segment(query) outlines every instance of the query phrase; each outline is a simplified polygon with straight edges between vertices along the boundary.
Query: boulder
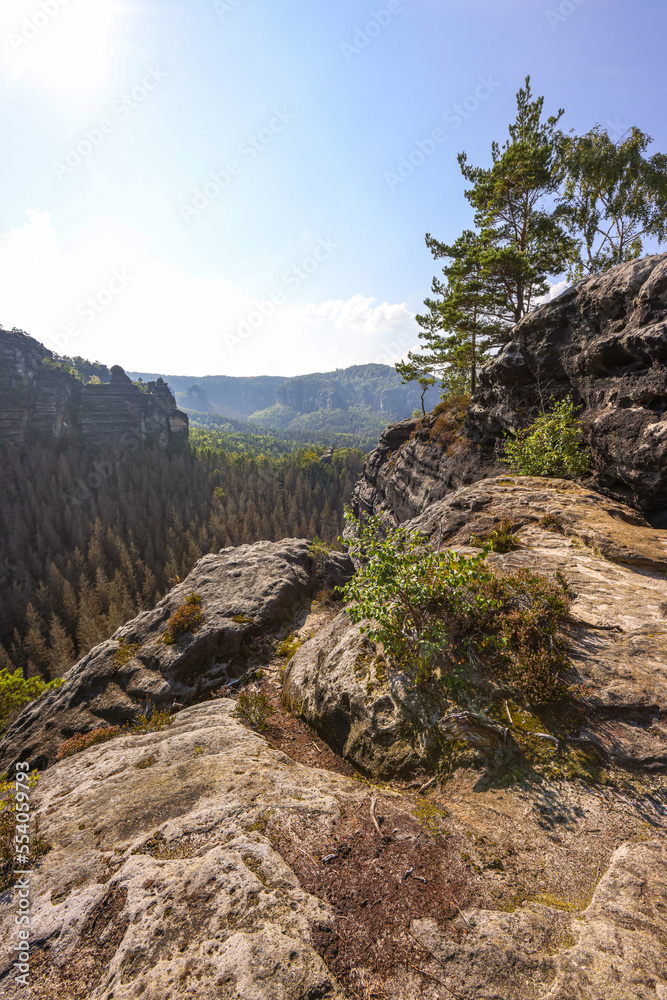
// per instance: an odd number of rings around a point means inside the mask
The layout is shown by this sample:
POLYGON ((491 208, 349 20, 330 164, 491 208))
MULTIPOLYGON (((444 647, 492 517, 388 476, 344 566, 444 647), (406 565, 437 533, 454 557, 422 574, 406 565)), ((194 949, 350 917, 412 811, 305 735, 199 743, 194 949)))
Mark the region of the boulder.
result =
MULTIPOLYGON (((498 573, 523 568, 551 577, 560 571, 575 594, 567 627, 571 667, 567 680, 577 693, 577 718, 566 723, 566 710, 555 739, 570 750, 593 751, 621 766, 667 771, 667 555, 667 531, 651 528, 637 511, 569 481, 506 476, 477 482, 433 503, 406 525, 427 535, 433 544, 471 552, 471 536, 486 536, 504 521, 510 523, 521 547, 505 554, 491 553, 487 559, 498 573)), ((434 766, 442 749, 442 733, 435 724, 456 706, 442 689, 415 689, 402 674, 377 659, 357 627, 343 614, 303 645, 292 659, 285 674, 284 691, 289 704, 339 752, 365 772, 378 777, 402 776, 434 766)), ((513 696, 499 680, 470 669, 464 700, 465 707, 477 712, 513 696)), ((510 723, 507 735, 513 739, 521 733, 510 723)), ((500 720, 509 724, 503 708, 500 720)))
POLYGON ((66 673, 63 685, 27 706, 0 741, 0 771, 7 771, 16 760, 28 760, 33 767, 43 768, 54 762, 60 745, 75 733, 106 725, 121 725, 135 718, 141 706, 163 709, 191 704, 205 699, 226 680, 239 676, 250 662, 258 662, 268 654, 265 644, 309 596, 322 587, 341 584, 352 569, 348 557, 335 552, 324 560, 311 556, 307 540, 287 539, 280 542, 263 542, 224 549, 201 559, 184 581, 168 593, 154 609, 142 613, 117 631, 111 638, 95 647, 66 673), (202 624, 169 646, 163 639, 168 621, 193 592, 201 597, 202 624))
MULTIPOLYGON (((314 930, 331 925, 333 915, 325 903, 303 891, 294 875, 263 834, 267 817, 277 813, 284 821, 308 814, 314 824, 340 809, 337 796, 355 803, 362 795, 335 776, 301 768, 239 724, 231 715, 235 703, 223 700, 182 711, 166 732, 126 735, 55 765, 39 784, 35 800, 40 832, 51 847, 31 881, 31 944, 30 987, 20 994, 30 998, 178 1000, 231 997, 253 1000, 318 997, 343 998, 343 994, 311 943, 314 930)), ((0 900, 0 998, 16 998, 19 989, 13 980, 14 908, 11 891, 0 900)))

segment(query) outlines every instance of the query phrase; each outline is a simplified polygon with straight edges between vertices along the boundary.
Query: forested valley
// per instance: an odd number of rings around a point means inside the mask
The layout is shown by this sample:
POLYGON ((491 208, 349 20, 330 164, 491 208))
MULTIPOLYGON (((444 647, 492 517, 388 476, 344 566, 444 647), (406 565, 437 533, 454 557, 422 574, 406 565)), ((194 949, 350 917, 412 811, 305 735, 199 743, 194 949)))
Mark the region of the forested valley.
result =
POLYGON ((47 444, 2 448, 3 488, 0 498, 0 592, 0 667, 12 672, 20 667, 28 677, 56 678, 94 646, 143 609, 150 608, 174 585, 185 578, 199 557, 229 545, 294 536, 315 538, 335 545, 342 528, 343 508, 361 471, 364 456, 359 449, 338 449, 321 461, 323 449, 275 441, 268 437, 226 437, 193 429, 188 451, 172 454, 156 448, 128 451, 47 444))

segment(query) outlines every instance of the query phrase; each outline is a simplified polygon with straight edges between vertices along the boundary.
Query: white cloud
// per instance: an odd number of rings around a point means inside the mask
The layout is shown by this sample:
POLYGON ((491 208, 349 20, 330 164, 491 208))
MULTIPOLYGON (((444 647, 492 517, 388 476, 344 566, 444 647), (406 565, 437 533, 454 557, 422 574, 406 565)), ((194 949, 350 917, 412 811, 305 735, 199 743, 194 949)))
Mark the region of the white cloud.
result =
POLYGON ((543 296, 539 297, 536 301, 538 305, 544 304, 551 301, 563 292, 569 287, 569 282, 565 280, 562 280, 551 285, 547 293, 543 296))
POLYGON ((135 247, 131 234, 117 235, 108 227, 92 231, 73 246, 66 246, 54 229, 49 214, 31 211, 25 224, 0 237, 0 319, 6 328, 17 326, 59 353, 88 357, 131 370, 160 371, 169 374, 296 374, 376 361, 392 364, 418 341, 414 317, 404 304, 377 303, 373 298, 357 294, 346 300, 304 301, 310 280, 306 274, 299 288, 280 279, 260 303, 223 277, 191 277, 169 261, 150 259, 135 247))

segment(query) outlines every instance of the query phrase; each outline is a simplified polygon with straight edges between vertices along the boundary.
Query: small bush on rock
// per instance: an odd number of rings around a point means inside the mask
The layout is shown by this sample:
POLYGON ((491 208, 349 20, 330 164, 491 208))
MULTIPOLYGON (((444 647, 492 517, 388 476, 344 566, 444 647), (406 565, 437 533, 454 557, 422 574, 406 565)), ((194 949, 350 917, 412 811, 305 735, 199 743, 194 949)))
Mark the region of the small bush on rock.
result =
POLYGON ((470 546, 483 547, 487 545, 494 551, 498 553, 506 553, 522 547, 517 536, 513 534, 513 527, 510 521, 505 520, 501 523, 500 527, 484 536, 472 535, 470 539, 470 546))
POLYGON ((345 588, 346 599, 352 603, 346 612, 366 636, 382 645, 384 652, 419 683, 430 679, 434 667, 456 668, 467 660, 505 675, 510 685, 531 701, 547 701, 558 693, 567 660, 567 649, 557 632, 568 611, 570 598, 564 579, 549 580, 523 569, 500 577, 487 565, 488 545, 476 556, 434 551, 424 536, 401 527, 387 531, 377 516, 360 525, 348 511, 345 517, 353 523, 356 537, 349 547, 362 566, 345 588))
POLYGON ((103 727, 97 728, 86 733, 76 733, 62 744, 59 749, 56 760, 59 761, 72 756, 94 745, 107 742, 122 731, 119 726, 103 727))
POLYGON ((505 437, 503 461, 511 466, 512 471, 521 475, 568 478, 584 475, 590 468, 590 451, 582 446, 582 422, 576 418, 576 408, 572 396, 559 401, 551 399, 552 407, 550 412, 539 416, 530 428, 505 437))
POLYGON ((87 749, 91 746, 107 742, 116 736, 135 733, 139 734, 162 731, 172 724, 174 718, 168 710, 160 711, 155 708, 151 712, 150 707, 147 703, 139 712, 136 720, 121 727, 117 726, 99 727, 86 733, 77 732, 60 746, 57 756, 57 761, 70 757, 87 749))
POLYGON ((136 656, 140 648, 140 643, 128 643, 122 636, 119 641, 118 648, 113 656, 112 661, 114 667, 119 668, 125 665, 136 656))
POLYGON ((201 610, 201 595, 192 593, 187 596, 185 603, 179 607, 169 619, 163 637, 164 643, 170 645, 176 643, 181 636, 193 631, 203 623, 203 616, 201 610))
POLYGON ((275 709, 267 697, 262 692, 246 691, 239 694, 233 714, 251 728, 261 732, 266 731, 268 719, 275 714, 275 709))
MULTIPOLYGON (((19 787, 19 793, 17 797, 17 782, 5 775, 0 780, 0 893, 14 883, 16 877, 24 871, 29 871, 34 863, 49 850, 50 846, 36 828, 31 831, 29 844, 30 852, 22 857, 26 858, 25 865, 18 861, 15 838, 27 832, 18 818, 22 808, 21 791, 25 791, 25 784, 19 787)), ((27 788, 28 793, 38 783, 39 775, 34 771, 28 775, 27 788)))
POLYGON ((153 707, 152 713, 147 705, 139 714, 138 718, 132 724, 128 724, 123 728, 135 733, 158 732, 167 728, 174 722, 174 717, 169 710, 161 711, 153 707))

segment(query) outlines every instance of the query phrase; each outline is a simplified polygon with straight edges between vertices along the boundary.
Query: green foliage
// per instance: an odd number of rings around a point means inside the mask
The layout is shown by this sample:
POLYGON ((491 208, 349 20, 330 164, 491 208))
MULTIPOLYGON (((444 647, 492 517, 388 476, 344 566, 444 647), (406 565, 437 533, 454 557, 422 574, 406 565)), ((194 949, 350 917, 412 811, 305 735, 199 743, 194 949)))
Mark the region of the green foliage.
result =
POLYGON ((161 711, 154 707, 151 711, 148 705, 139 713, 137 718, 133 723, 125 725, 124 730, 134 733, 160 732, 168 728, 173 723, 174 718, 168 709, 161 711))
POLYGON ((485 238, 467 230, 451 245, 446 245, 427 235, 426 242, 434 258, 449 260, 442 269, 445 281, 434 276, 431 289, 435 297, 426 299, 427 312, 416 317, 421 329, 419 337, 423 344, 423 352, 409 352, 407 361, 398 363, 395 368, 405 381, 417 380, 422 388, 422 410, 424 392, 438 379, 442 388, 450 395, 475 392, 478 369, 490 359, 492 349, 502 342, 503 326, 496 317, 502 306, 502 293, 488 265, 491 248, 485 238))
POLYGON ((547 701, 560 691, 562 673, 567 665, 567 650, 557 631, 567 614, 570 600, 565 582, 559 578, 551 581, 525 570, 497 577, 486 562, 488 547, 475 557, 433 550, 425 537, 401 527, 386 531, 379 517, 373 517, 360 526, 350 514, 349 520, 356 532, 350 548, 362 566, 345 588, 346 599, 352 603, 346 613, 372 641, 381 644, 385 654, 419 683, 431 679, 434 668, 444 669, 450 683, 461 684, 465 658, 477 666, 481 664, 505 677, 512 687, 531 701, 547 701))
POLYGON ((417 409, 413 410, 413 417, 418 417, 426 414, 425 403, 425 396, 429 389, 435 385, 436 380, 430 359, 414 352, 408 352, 408 357, 406 361, 397 363, 395 367, 397 372, 401 377, 403 384, 415 381, 419 384, 421 393, 420 400, 421 410, 417 409))
POLYGON ((56 760, 59 761, 68 758, 92 746, 106 742, 121 733, 121 728, 117 726, 111 727, 100 727, 92 730, 86 733, 77 733, 60 745, 56 760))
POLYGON ((119 641, 118 648, 114 654, 112 660, 114 667, 119 668, 125 665, 135 657, 140 648, 140 643, 128 643, 122 636, 119 641))
POLYGON ((73 357, 54 355, 52 360, 46 356, 42 360, 42 365, 46 368, 63 372, 80 382, 92 384, 108 383, 110 379, 110 370, 99 362, 90 362, 79 356, 73 357))
POLYGON ((323 569, 328 559, 332 552, 332 548, 316 536, 311 542, 308 551, 309 554, 315 561, 319 570, 323 569))
POLYGON ((291 633, 283 641, 277 644, 276 649, 276 655, 286 657, 288 661, 294 656, 299 647, 303 644, 304 640, 301 638, 291 633))
POLYGON ((12 719, 29 703, 39 697, 47 691, 63 684, 62 678, 46 683, 39 677, 25 678, 20 667, 11 673, 5 666, 0 671, 0 733, 4 731, 12 719))
POLYGON ((173 645, 184 635, 196 630, 204 621, 203 615, 201 611, 201 596, 195 593, 191 593, 187 597, 185 602, 171 615, 162 638, 165 644, 173 645))
MULTIPOLYGON (((28 862, 24 865, 16 862, 15 838, 17 833, 17 812, 20 812, 22 803, 17 796, 16 782, 8 780, 6 775, 0 778, 0 892, 2 892, 14 883, 15 877, 25 870, 29 870, 50 848, 35 826, 31 831, 29 844, 30 851, 26 856, 28 862)), ((28 791, 36 786, 39 778, 38 772, 34 771, 28 775, 27 787, 28 791)))
POLYGON ((561 134, 559 146, 558 175, 563 183, 557 214, 564 222, 573 239, 572 248, 568 260, 568 275, 572 281, 589 274, 602 272, 615 265, 638 258, 642 255, 644 238, 652 237, 663 242, 667 234, 667 155, 658 152, 649 157, 644 155, 653 138, 634 127, 615 142, 601 125, 597 125, 583 136, 561 134))
POLYGON ((247 725, 260 732, 266 731, 268 719, 275 713, 275 709, 267 697, 262 692, 244 691, 238 696, 233 714, 247 725))
POLYGON ((551 398, 550 413, 540 415, 530 428, 505 437, 503 461, 510 465, 512 471, 521 475, 568 478, 584 475, 590 467, 590 451, 582 446, 583 425, 576 417, 577 408, 569 395, 558 402, 551 398))
POLYGON ((499 296, 499 307, 494 308, 496 319, 503 325, 513 325, 526 315, 537 298, 548 291, 548 276, 563 271, 572 242, 563 229, 550 204, 558 186, 556 163, 560 134, 556 128, 564 110, 543 120, 544 97, 533 99, 529 76, 517 94, 517 117, 509 127, 509 137, 502 147, 494 141, 491 148, 492 166, 487 168, 469 166, 465 152, 458 156, 464 178, 472 184, 465 196, 475 210, 475 222, 483 248, 483 273, 491 291, 499 296))
POLYGON ((400 526, 385 533, 380 517, 374 516, 361 525, 349 513, 345 518, 355 530, 356 537, 350 545, 350 553, 363 562, 356 575, 345 586, 345 599, 353 604, 346 612, 355 623, 362 623, 361 632, 382 645, 385 653, 419 680, 427 678, 434 662, 450 644, 451 630, 442 611, 447 607, 450 611, 461 610, 461 600, 478 600, 474 592, 478 580, 487 580, 493 577, 485 562, 488 549, 473 557, 433 551, 424 536, 400 526))
POLYGON ((484 536, 471 535, 470 542, 470 546, 481 547, 487 546, 492 550, 498 553, 506 553, 520 548, 521 544, 517 536, 513 534, 513 527, 510 521, 504 519, 498 529, 496 529, 484 536))

